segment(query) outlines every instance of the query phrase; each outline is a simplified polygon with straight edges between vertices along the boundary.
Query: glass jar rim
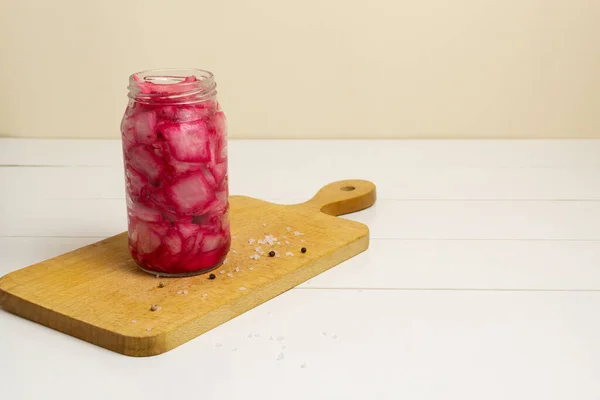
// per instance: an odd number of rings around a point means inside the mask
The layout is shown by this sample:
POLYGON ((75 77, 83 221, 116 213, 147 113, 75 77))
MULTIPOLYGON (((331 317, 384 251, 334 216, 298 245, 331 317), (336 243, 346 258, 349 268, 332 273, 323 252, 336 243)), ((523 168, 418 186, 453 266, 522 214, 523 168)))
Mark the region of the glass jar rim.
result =
POLYGON ((170 100, 177 101, 179 98, 182 102, 191 103, 207 100, 216 94, 216 84, 214 80, 214 74, 206 70, 191 68, 163 68, 161 69, 153 69, 137 72, 129 76, 129 97, 138 101, 148 102, 164 100, 170 100), (149 92, 142 87, 149 85, 155 89, 160 88, 160 86, 173 88, 177 90, 170 90, 162 91, 158 90, 149 92), (186 81, 191 76, 196 78, 192 81, 186 81))

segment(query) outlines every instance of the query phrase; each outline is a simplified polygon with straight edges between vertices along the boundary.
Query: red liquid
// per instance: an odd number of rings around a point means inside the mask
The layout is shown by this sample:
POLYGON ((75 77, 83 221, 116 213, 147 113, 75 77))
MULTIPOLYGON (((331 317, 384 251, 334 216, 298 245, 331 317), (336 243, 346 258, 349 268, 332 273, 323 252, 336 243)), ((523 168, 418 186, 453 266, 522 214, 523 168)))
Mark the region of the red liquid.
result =
MULTIPOLYGON (((177 104, 167 98, 155 98, 150 102, 130 101, 121 125, 126 182, 129 242, 130 253, 139 266, 148 271, 160 274, 192 274, 209 270, 221 264, 230 248, 227 164, 226 120, 215 99, 189 104, 177 104)), ((163 85, 144 83, 143 89, 171 94, 177 91, 177 84, 163 85)))

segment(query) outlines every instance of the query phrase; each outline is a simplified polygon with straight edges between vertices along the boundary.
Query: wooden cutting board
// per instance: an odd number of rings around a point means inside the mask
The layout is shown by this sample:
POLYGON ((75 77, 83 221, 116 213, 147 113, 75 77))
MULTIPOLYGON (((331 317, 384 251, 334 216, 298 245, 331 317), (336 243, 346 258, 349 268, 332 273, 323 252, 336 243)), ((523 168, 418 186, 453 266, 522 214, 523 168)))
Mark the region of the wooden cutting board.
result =
POLYGON ((232 234, 232 246, 226 263, 214 271, 217 279, 209 280, 207 274, 183 278, 158 278, 140 270, 129 256, 126 232, 0 277, 0 305, 7 311, 113 351, 132 356, 150 356, 166 352, 282 293, 367 249, 369 244, 369 230, 364 224, 334 217, 364 209, 374 204, 376 198, 375 185, 362 179, 334 182, 324 187, 310 201, 295 205, 279 205, 243 196, 230 196, 230 214, 232 234), (267 234, 278 238, 279 244, 250 244, 250 239, 263 240, 267 234), (257 259, 251 258, 259 245, 263 254, 257 259), (279 253, 279 257, 268 257, 271 248, 279 253), (156 311, 149 310, 153 304, 161 308, 156 311), (308 250, 301 254, 302 246, 308 250))

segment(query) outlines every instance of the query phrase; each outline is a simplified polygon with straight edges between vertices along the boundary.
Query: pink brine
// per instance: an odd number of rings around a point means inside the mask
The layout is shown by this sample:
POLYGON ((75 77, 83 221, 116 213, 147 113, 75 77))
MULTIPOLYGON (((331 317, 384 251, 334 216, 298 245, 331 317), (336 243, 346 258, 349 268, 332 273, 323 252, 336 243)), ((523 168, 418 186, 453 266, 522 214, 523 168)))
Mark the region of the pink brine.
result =
POLYGON ((127 199, 129 246, 132 257, 143 270, 160 275, 190 275, 211 270, 222 263, 230 247, 228 212, 227 145, 226 120, 216 99, 216 85, 210 72, 198 70, 158 70, 136 73, 130 77, 129 94, 130 100, 121 124, 127 199))

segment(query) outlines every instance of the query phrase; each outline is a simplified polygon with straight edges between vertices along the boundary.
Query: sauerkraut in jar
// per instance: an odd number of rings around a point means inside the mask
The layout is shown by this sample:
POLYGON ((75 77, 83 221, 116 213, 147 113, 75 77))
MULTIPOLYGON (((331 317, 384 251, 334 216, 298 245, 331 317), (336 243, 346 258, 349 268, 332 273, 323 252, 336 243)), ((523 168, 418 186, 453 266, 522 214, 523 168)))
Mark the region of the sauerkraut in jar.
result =
POLYGON ((131 256, 142 269, 153 274, 165 276, 185 276, 210 271, 222 263, 230 247, 227 162, 227 144, 226 119, 216 98, 216 85, 211 72, 199 70, 167 70, 142 71, 131 76, 129 86, 129 101, 121 126, 126 186, 129 246, 131 256))

